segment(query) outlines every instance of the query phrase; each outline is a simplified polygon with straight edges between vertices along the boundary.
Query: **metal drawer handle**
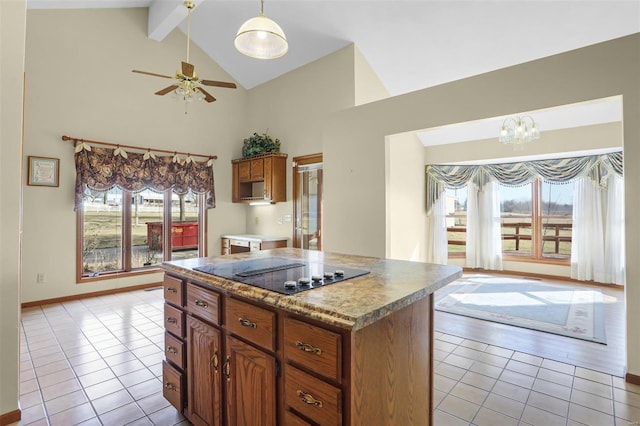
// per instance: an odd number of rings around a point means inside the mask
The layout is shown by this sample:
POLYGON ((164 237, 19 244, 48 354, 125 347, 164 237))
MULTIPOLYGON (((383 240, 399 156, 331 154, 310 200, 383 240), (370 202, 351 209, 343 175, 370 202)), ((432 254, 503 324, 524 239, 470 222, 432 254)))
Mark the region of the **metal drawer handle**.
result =
POLYGON ((172 346, 168 346, 166 350, 166 352, 172 354, 176 354, 178 353, 176 349, 172 346))
POLYGON ((231 357, 227 356, 225 362, 223 366, 223 372, 227 379, 231 378, 230 377, 230 358, 231 357))
POLYGON ((175 294, 177 293, 177 290, 174 288, 168 287, 167 290, 167 292, 175 294))
POLYGON ((165 320, 169 323, 173 324, 177 324, 177 319, 172 317, 169 317, 165 320))
POLYGON ((177 389, 175 385, 169 382, 166 382, 165 384, 165 388, 172 391, 177 391, 177 389))
POLYGON ((212 358, 212 362, 214 369, 217 373, 219 365, 219 363, 218 352, 216 351, 213 356, 212 358))
POLYGON ((257 328, 257 327, 256 323, 250 321, 242 318, 239 318, 239 321, 242 326, 247 327, 253 328, 257 328))
POLYGON ((312 353, 319 355, 321 355, 323 351, 319 348, 306 343, 304 343, 300 341, 296 341, 297 348, 305 352, 312 353))
POLYGON ((207 308, 208 306, 209 305, 205 302, 198 299, 196 299, 195 302, 196 305, 200 307, 207 308))
POLYGON ((295 391, 297 394, 304 403, 309 405, 313 405, 319 408, 320 408, 324 407, 322 401, 316 399, 310 394, 304 392, 300 390, 295 391))

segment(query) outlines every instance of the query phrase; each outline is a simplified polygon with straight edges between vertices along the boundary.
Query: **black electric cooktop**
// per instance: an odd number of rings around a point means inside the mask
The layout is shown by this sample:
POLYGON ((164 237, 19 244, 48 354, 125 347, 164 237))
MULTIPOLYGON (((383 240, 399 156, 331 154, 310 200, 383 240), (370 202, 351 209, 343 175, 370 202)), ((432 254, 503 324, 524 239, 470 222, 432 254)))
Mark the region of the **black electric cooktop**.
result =
POLYGON ((209 265, 192 269, 205 273, 284 294, 289 295, 340 282, 370 273, 369 271, 329 265, 321 263, 311 263, 275 257, 252 259, 216 265, 209 265))

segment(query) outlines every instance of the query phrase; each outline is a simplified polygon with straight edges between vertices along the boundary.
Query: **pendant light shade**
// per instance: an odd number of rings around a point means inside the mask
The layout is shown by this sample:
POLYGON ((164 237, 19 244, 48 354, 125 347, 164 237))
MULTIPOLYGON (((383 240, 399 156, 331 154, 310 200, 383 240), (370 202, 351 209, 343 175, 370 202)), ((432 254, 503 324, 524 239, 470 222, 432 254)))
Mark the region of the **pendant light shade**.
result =
POLYGON ((285 35, 279 24, 263 15, 263 1, 261 1, 261 11, 260 16, 249 19, 241 26, 237 33, 234 43, 237 50, 241 53, 252 58, 263 59, 273 59, 278 58, 286 54, 288 50, 288 43, 285 35))

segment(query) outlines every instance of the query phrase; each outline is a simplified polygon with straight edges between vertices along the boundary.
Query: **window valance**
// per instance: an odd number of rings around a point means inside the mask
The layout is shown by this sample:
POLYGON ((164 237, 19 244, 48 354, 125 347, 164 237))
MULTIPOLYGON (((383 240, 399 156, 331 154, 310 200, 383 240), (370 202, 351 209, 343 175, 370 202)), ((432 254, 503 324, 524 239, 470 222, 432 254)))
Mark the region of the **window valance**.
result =
POLYGON ((115 149, 91 147, 85 144, 77 144, 75 156, 76 172, 75 197, 75 209, 82 208, 83 196, 87 188, 98 191, 107 191, 115 187, 132 192, 139 192, 146 189, 150 189, 159 192, 170 190, 179 195, 183 195, 191 191, 197 194, 206 194, 206 208, 215 208, 215 198, 214 177, 212 165, 214 160, 202 161, 196 161, 189 156, 182 158, 176 156, 157 156, 151 152, 141 153, 126 152, 120 148, 115 149))
POLYGON ((459 189, 471 182, 475 183, 481 190, 489 180, 496 180, 503 185, 512 186, 519 186, 527 184, 537 178, 553 184, 560 184, 569 182, 583 176, 587 176, 600 185, 604 185, 608 176, 612 173, 623 174, 623 159, 622 150, 611 153, 589 156, 510 163, 482 165, 430 165, 426 166, 427 184, 427 211, 431 211, 431 206, 435 203, 446 188, 459 189))

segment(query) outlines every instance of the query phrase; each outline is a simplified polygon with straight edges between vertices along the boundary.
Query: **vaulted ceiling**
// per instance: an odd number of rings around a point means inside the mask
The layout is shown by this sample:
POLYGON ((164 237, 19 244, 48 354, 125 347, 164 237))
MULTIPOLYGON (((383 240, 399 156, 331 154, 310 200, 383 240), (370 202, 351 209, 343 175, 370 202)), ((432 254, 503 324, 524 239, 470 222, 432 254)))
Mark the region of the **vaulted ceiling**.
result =
MULTIPOLYGON (((265 15, 276 21, 283 29, 289 41, 289 52, 282 58, 264 61, 245 57, 234 49, 233 40, 238 29, 244 21, 259 14, 260 0, 197 0, 192 15, 191 39, 243 87, 249 89, 340 49, 354 42, 392 96, 413 91, 620 37, 640 31, 640 0, 560 1, 538 0, 508 0, 500 1, 478 0, 391 0, 267 0, 264 4, 265 15)), ((28 8, 52 9, 71 8, 149 7, 148 35, 159 42, 176 27, 186 32, 186 9, 181 0, 27 0, 28 8)))

